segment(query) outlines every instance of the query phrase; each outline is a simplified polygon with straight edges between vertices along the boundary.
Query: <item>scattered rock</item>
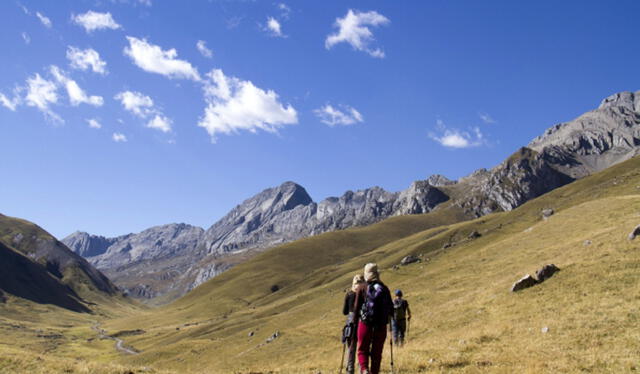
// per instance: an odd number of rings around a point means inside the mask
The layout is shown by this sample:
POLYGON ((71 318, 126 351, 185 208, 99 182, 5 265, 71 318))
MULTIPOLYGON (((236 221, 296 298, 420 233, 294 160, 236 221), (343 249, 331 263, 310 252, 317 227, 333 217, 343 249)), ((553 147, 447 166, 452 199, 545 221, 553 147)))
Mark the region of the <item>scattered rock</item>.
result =
POLYGON ((545 328, 544 326, 541 330, 542 333, 547 333, 549 330, 549 328, 545 326, 545 328))
POLYGON ((250 331, 248 334, 248 337, 250 337, 254 336, 255 332, 254 331, 250 331))
POLYGON ((516 292, 520 290, 528 288, 533 286, 538 283, 537 282, 535 278, 534 278, 529 274, 527 274, 519 280, 513 284, 512 289, 511 287, 511 292, 516 292))
POLYGON ((636 236, 640 235, 640 225, 639 225, 635 227, 632 232, 628 235, 628 239, 630 240, 634 240, 636 236))
POLYGON ((179 331, 180 329, 180 327, 176 327, 176 331, 179 331))
POLYGON ((279 337, 280 335, 279 331, 275 331, 266 341, 266 343, 269 343, 273 341, 279 337))
POLYGON ((431 364, 435 363, 437 361, 433 358, 430 358, 428 362, 431 364))
POLYGON ((591 240, 586 240, 583 242, 583 246, 588 246, 592 244, 591 240))
POLYGON ((273 293, 278 291, 281 288, 276 284, 275 284, 270 287, 270 291, 273 293))
POLYGON ((545 221, 546 220, 550 217, 555 213, 553 209, 549 208, 548 208, 541 210, 542 217, 545 221))
POLYGON ((560 270, 558 267, 553 264, 547 264, 537 271, 536 274, 537 282, 540 283, 545 281, 545 280, 549 278, 558 271, 560 270))
POLYGON ((475 239, 481 237, 481 234, 477 231, 475 230, 471 232, 468 236, 469 239, 475 239))
POLYGON ((399 270, 399 265, 395 265, 391 268, 394 270, 399 270))
POLYGON ((452 244, 448 242, 449 243, 445 243, 442 248, 442 249, 446 249, 451 247, 452 245, 452 244))
POLYGON ((417 256, 413 255, 410 255, 405 257, 401 260, 400 264, 404 266, 412 263, 420 262, 421 260, 417 256))

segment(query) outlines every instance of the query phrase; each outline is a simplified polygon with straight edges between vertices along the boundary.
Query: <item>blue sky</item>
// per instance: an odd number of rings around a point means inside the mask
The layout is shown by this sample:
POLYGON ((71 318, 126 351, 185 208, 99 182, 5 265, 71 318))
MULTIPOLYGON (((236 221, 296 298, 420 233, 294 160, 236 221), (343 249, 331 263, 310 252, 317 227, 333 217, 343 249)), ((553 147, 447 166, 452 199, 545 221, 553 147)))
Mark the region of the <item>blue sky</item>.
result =
POLYGON ((263 189, 292 179, 304 186, 316 201, 352 190, 378 185, 393 192, 437 172, 456 179, 482 167, 492 167, 555 123, 569 120, 597 106, 602 98, 619 91, 640 89, 636 19, 640 9, 638 1, 525 2, 503 1, 188 1, 135 0, 71 1, 8 1, 0 2, 0 42, 4 49, 0 74, 0 170, 3 176, 0 213, 30 219, 61 238, 78 229, 108 236, 136 232, 157 224, 183 222, 208 227, 238 203, 263 189))

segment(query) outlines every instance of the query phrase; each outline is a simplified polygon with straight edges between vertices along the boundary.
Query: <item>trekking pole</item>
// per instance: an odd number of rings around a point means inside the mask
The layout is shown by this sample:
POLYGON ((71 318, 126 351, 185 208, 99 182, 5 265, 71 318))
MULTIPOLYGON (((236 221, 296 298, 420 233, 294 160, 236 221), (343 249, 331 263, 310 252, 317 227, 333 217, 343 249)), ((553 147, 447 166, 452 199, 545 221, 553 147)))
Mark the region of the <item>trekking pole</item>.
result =
POLYGON ((346 345, 343 342, 343 347, 341 356, 341 360, 340 365, 339 374, 343 373, 342 372, 344 360, 345 350, 346 345))
POLYGON ((394 370, 393 351, 393 333, 391 330, 391 323, 390 326, 391 336, 389 340, 390 344, 390 353, 391 361, 390 359, 391 367, 391 374, 395 374, 394 370))

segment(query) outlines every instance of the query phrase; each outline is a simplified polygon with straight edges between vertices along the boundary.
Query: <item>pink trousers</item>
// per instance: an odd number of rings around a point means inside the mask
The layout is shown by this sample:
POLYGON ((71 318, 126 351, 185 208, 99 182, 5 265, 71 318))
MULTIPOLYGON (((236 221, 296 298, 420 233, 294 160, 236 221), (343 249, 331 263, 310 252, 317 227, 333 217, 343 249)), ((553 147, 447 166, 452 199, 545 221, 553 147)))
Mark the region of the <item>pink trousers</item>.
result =
POLYGON ((357 333, 358 341, 358 346, 357 353, 361 371, 369 369, 371 374, 378 374, 380 370, 382 354, 385 340, 387 335, 386 325, 373 326, 369 326, 360 321, 358 327, 357 333), (369 367, 369 359, 371 362, 371 366, 369 367))

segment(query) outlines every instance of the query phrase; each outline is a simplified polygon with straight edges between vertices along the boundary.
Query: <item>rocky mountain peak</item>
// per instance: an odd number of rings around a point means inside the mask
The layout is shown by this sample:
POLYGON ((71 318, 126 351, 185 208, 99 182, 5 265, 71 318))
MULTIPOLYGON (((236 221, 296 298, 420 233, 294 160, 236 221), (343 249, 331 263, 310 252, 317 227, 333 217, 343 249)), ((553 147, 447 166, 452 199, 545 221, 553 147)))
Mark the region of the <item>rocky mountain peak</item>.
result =
POLYGON ((437 187, 441 187, 455 184, 458 182, 449 179, 445 176, 438 174, 434 174, 430 176, 429 176, 427 180, 428 183, 432 186, 437 187))
POLYGON ((640 112, 640 91, 632 92, 628 91, 624 91, 619 93, 614 94, 602 100, 602 101, 598 109, 602 109, 614 107, 623 107, 636 112, 640 112))

